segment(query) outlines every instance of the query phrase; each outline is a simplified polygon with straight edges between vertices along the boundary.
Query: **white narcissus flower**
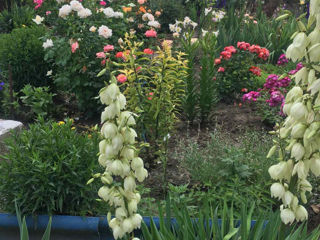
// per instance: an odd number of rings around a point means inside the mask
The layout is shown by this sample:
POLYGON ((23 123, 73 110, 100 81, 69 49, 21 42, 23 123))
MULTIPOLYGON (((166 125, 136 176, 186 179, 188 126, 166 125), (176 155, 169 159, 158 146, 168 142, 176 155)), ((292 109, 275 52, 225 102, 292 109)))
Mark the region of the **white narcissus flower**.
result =
POLYGON ((65 18, 70 14, 72 10, 70 6, 71 5, 66 5, 68 4, 64 5, 59 9, 59 17, 65 18))
POLYGON ((301 205, 300 205, 296 208, 295 212, 295 216, 298 222, 299 221, 304 221, 308 219, 308 213, 306 209, 301 205))
POLYGON ((98 31, 99 35, 107 39, 111 37, 112 35, 112 30, 107 27, 108 26, 103 25, 99 27, 98 31))
POLYGON ((285 193, 285 189, 283 185, 280 183, 273 183, 271 186, 270 191, 271 189, 271 197, 272 197, 276 198, 281 199, 285 193))
POLYGON ((293 223, 295 219, 295 215, 293 211, 287 208, 288 209, 283 209, 280 214, 281 219, 284 224, 288 224, 288 223, 292 224, 293 223))
POLYGON ((43 21, 44 19, 45 18, 38 15, 35 15, 37 16, 33 19, 32 20, 38 25, 40 25, 43 21))

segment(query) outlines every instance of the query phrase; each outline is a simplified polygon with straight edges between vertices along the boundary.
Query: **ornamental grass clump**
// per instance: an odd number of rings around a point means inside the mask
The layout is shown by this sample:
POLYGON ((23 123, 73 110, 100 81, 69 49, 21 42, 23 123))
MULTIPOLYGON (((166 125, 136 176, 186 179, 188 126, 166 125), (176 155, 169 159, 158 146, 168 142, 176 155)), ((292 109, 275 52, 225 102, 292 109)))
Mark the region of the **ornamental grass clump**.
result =
POLYGON ((308 215, 307 211, 303 205, 307 203, 307 198, 306 193, 313 190, 308 178, 310 172, 316 176, 320 176, 320 136, 319 132, 320 126, 320 116, 319 112, 320 96, 319 92, 320 88, 320 67, 319 63, 320 59, 320 0, 311 0, 310 5, 310 15, 307 26, 301 22, 302 17, 298 18, 299 31, 295 33, 292 44, 287 49, 286 56, 293 61, 303 61, 303 67, 292 76, 295 81, 295 86, 288 93, 285 99, 283 111, 287 116, 286 120, 278 127, 278 132, 279 138, 269 152, 268 157, 274 154, 276 150, 279 150, 279 163, 270 167, 269 172, 272 179, 277 180, 271 187, 271 195, 276 198, 281 199, 283 204, 280 207, 282 221, 286 224, 296 221, 303 221, 307 219, 308 215))
POLYGON ((100 178, 104 185, 98 190, 98 195, 113 208, 114 211, 108 213, 108 223, 112 230, 115 239, 121 238, 135 229, 140 228, 142 217, 137 212, 137 206, 141 197, 139 193, 136 189, 136 180, 141 182, 149 175, 144 166, 143 160, 138 157, 135 145, 135 139, 137 135, 134 129, 131 127, 135 125, 134 113, 125 110, 126 104, 126 97, 121 93, 119 88, 116 83, 116 79, 112 74, 112 79, 111 84, 104 88, 100 92, 100 101, 107 106, 101 115, 101 123, 103 123, 101 130, 101 134, 103 139, 99 144, 99 164, 106 169, 103 174, 96 174, 95 176, 100 178), (111 220, 111 214, 116 216, 111 220))

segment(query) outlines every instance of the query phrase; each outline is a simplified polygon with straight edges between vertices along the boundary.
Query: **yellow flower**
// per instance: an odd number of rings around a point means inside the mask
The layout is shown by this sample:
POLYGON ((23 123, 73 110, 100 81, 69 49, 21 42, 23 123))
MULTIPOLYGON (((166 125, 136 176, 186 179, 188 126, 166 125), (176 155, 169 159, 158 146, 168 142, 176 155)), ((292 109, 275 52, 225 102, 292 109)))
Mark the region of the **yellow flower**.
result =
POLYGON ((300 0, 300 4, 303 5, 305 4, 305 1, 304 0, 300 0))
POLYGON ((26 25, 22 24, 22 27, 26 27, 26 25))
POLYGON ((58 123, 59 127, 60 125, 64 125, 66 123, 63 121, 59 121, 58 123))
POLYGON ((92 138, 92 135, 90 134, 88 134, 88 138, 92 138))
POLYGON ((71 130, 75 130, 77 128, 73 127, 72 126, 71 130))

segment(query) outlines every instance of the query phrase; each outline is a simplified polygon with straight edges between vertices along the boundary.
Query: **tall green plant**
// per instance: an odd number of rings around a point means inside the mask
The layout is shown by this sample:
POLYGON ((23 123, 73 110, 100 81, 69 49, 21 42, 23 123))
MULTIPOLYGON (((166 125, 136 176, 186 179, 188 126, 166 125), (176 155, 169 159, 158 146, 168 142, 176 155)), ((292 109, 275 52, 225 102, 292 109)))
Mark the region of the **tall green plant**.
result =
POLYGON ((200 73, 199 86, 199 91, 198 98, 200 110, 200 117, 202 124, 206 121, 211 111, 213 106, 218 100, 217 92, 215 88, 214 76, 216 72, 213 63, 215 58, 216 42, 216 38, 215 34, 211 33, 207 33, 200 41, 201 50, 202 54, 200 61, 201 69, 200 73))

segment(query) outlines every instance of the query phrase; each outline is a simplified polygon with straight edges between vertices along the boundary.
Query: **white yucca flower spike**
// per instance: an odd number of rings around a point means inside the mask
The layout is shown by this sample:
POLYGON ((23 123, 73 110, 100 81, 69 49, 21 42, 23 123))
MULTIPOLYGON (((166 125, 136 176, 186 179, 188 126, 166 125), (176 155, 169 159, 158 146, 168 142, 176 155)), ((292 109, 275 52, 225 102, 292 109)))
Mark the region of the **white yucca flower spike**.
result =
POLYGON ((297 72, 293 77, 295 81, 295 86, 288 93, 285 99, 283 111, 287 116, 286 120, 276 128, 279 138, 274 142, 276 143, 269 152, 268 156, 278 150, 280 163, 274 165, 269 168, 269 173, 272 179, 280 181, 273 184, 270 189, 272 197, 281 198, 283 203, 280 208, 281 212, 281 220, 286 224, 291 224, 295 221, 303 221, 308 218, 308 214, 305 208, 298 203, 307 203, 306 192, 312 192, 312 187, 310 183, 307 179, 310 172, 316 176, 320 176, 320 155, 318 152, 320 148, 320 136, 319 132, 320 124, 320 113, 316 107, 320 105, 320 98, 318 97, 320 89, 320 79, 317 79, 320 74, 320 68, 318 64, 320 60, 320 0, 310 0, 310 17, 316 21, 316 24, 309 24, 305 27, 301 21, 299 24, 301 31, 296 33, 294 37, 293 42, 286 51, 287 57, 295 61, 299 60, 303 61, 304 67, 297 72), (311 32, 307 37, 306 32, 311 32))
POLYGON ((126 98, 120 91, 119 87, 117 86, 115 77, 113 75, 111 84, 101 90, 99 96, 102 103, 107 105, 101 115, 101 123, 103 123, 101 130, 101 135, 103 139, 99 144, 99 156, 98 161, 101 166, 105 168, 105 172, 100 177, 104 186, 99 189, 98 193, 99 197, 109 204, 115 210, 112 214, 116 217, 111 219, 112 212, 108 212, 108 221, 113 233, 114 239, 120 239, 126 234, 141 226, 142 217, 137 212, 138 208, 138 204, 141 198, 136 188, 136 182, 142 182, 148 176, 148 172, 144 167, 143 160, 137 156, 135 148, 135 139, 138 135, 132 127, 135 125, 135 114, 128 111, 124 111, 126 106, 126 98), (119 178, 124 179, 120 183, 116 183, 119 178), (112 176, 118 176, 115 178, 112 176))

